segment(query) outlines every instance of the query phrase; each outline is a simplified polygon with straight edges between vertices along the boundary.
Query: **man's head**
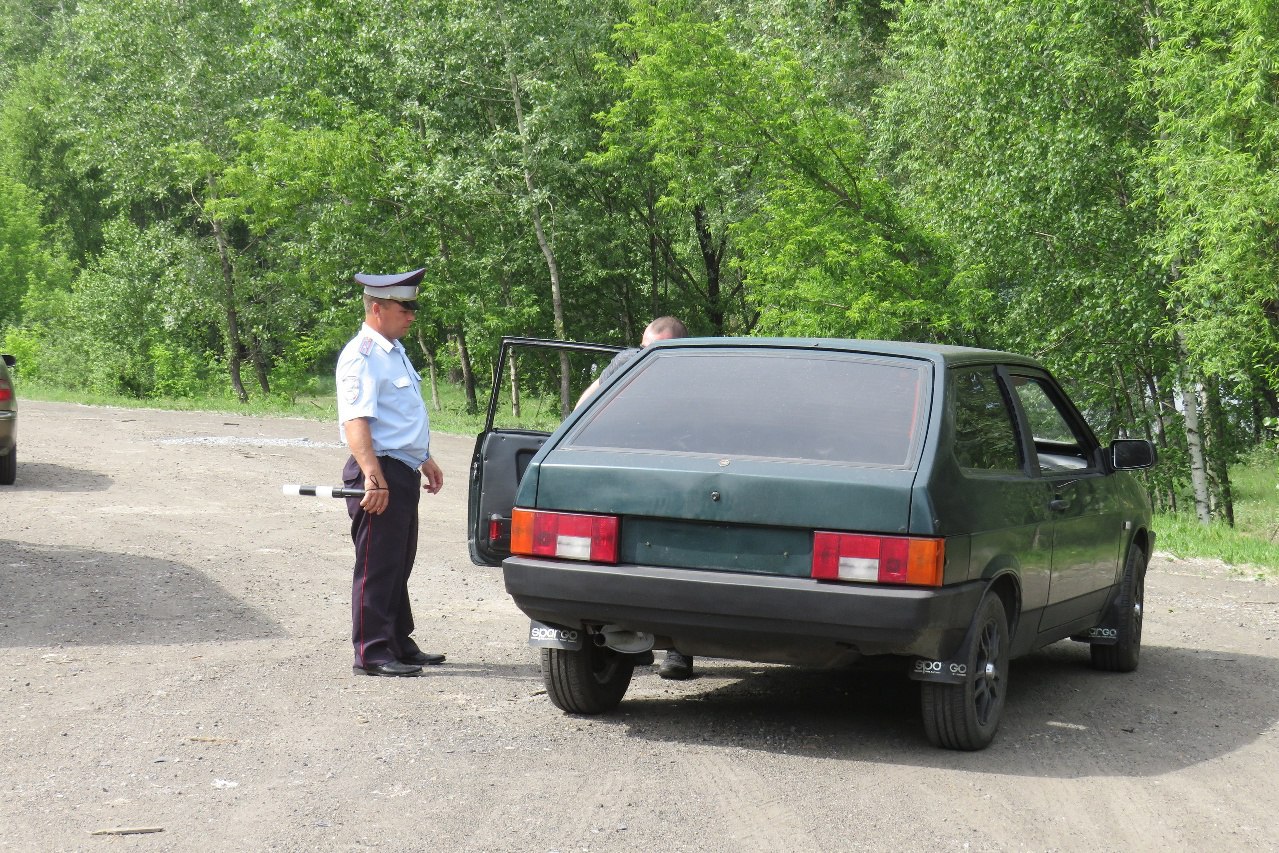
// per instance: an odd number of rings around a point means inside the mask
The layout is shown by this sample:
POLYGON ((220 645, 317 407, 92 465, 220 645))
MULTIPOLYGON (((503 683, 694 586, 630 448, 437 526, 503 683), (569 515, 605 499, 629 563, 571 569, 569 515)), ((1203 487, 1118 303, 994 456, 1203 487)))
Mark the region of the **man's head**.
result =
POLYGON ((689 334, 684 324, 678 319, 672 316, 664 316, 655 319, 645 328, 641 341, 641 347, 646 347, 657 341, 685 337, 689 334))
POLYGON ((363 298, 365 310, 365 323, 389 340, 397 340, 407 333, 418 307, 417 299, 419 283, 425 272, 423 268, 409 272, 387 275, 372 275, 361 273, 354 275, 355 280, 363 286, 363 298))
POLYGON ((394 300, 371 297, 366 294, 364 298, 365 312, 365 323, 389 340, 393 341, 402 338, 407 332, 415 317, 416 309, 408 305, 416 306, 415 302, 394 300))

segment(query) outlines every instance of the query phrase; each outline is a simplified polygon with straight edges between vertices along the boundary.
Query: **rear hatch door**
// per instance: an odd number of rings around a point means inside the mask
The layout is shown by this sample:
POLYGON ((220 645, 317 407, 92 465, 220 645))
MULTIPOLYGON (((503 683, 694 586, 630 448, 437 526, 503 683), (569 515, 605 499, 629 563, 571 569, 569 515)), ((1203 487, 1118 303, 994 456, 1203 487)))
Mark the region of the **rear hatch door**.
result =
POLYGON ((928 361, 830 349, 733 345, 702 346, 684 344, 652 346, 563 431, 535 468, 536 507, 542 509, 610 514, 621 517, 619 557, 622 563, 807 576, 814 529, 899 534, 907 532, 913 487, 931 406, 932 368, 928 361))

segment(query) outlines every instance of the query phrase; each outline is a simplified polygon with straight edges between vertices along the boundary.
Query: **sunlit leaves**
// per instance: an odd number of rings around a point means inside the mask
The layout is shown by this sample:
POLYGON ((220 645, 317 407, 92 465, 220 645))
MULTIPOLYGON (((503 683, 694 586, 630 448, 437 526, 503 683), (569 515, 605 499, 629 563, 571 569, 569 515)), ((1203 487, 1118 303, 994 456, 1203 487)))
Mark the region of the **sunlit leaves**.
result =
POLYGON ((1164 3, 1152 23, 1156 45, 1141 61, 1142 76, 1133 87, 1140 95, 1149 92, 1158 112, 1150 159, 1156 182, 1148 199, 1164 218, 1165 228, 1148 244, 1175 272, 1167 292, 1177 311, 1177 329, 1195 361, 1208 373, 1216 373, 1248 388, 1258 374, 1273 388, 1279 385, 1279 249, 1274 236, 1279 225, 1279 84, 1274 65, 1279 49, 1279 16, 1272 2, 1174 2, 1164 3))
POLYGON ((41 207, 38 195, 22 184, 0 174, 0 329, 19 320, 23 298, 31 287, 54 289, 65 288, 69 282, 71 273, 70 264, 49 238, 49 229, 42 224, 41 207))
POLYGON ((961 322, 942 285, 937 254, 923 235, 903 222, 891 192, 866 164, 867 141, 859 120, 833 102, 796 52, 782 41, 748 34, 730 17, 715 19, 695 3, 675 2, 640 4, 615 36, 622 60, 605 60, 602 67, 624 94, 603 116, 605 149, 596 162, 613 167, 639 162, 660 178, 659 211, 705 211, 728 238, 730 264, 755 315, 747 322, 763 333, 943 337, 949 324, 961 322))

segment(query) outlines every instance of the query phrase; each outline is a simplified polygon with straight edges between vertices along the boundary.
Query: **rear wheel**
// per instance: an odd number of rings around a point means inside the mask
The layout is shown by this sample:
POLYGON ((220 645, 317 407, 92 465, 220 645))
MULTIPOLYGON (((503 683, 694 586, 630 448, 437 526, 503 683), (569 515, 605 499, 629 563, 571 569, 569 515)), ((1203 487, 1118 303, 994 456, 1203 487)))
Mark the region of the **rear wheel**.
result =
POLYGON ((16 477, 16 459, 17 447, 16 443, 7 454, 0 455, 0 485, 11 485, 15 483, 16 477))
POLYGON ((1130 547, 1121 584, 1119 605, 1120 617, 1117 629, 1117 643, 1104 645, 1096 644, 1090 645, 1092 665, 1097 670, 1120 672, 1131 672, 1137 669, 1140 655, 1144 602, 1145 553, 1141 546, 1135 543, 1130 547))
POLYGON ((634 669, 634 656, 621 654, 605 647, 589 644, 580 650, 543 649, 541 655, 543 678, 548 695, 554 705, 564 711, 577 714, 598 714, 613 710, 619 704, 628 688, 634 669))
POLYGON ((1003 603, 997 595, 987 594, 978 610, 974 633, 963 659, 967 669, 966 680, 961 684, 921 683, 921 697, 925 731, 930 742, 939 747, 961 750, 977 750, 985 748, 993 739, 1001 718, 1006 696, 1009 661, 1009 628, 1003 603))

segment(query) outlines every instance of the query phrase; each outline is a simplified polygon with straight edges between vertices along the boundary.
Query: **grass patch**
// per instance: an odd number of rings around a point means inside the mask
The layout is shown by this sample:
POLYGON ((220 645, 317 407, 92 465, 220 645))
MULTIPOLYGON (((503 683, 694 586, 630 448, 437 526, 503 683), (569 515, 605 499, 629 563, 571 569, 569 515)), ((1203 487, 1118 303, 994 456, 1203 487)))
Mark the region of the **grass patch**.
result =
MULTIPOLYGON (((268 417, 288 417, 330 422, 336 425, 337 417, 335 397, 330 379, 327 388, 321 387, 308 393, 292 395, 251 393, 248 403, 241 403, 233 394, 211 395, 194 398, 169 398, 161 397, 141 399, 126 396, 65 390, 31 381, 23 381, 18 390, 20 399, 127 408, 178 411, 195 411, 268 417)), ((479 401, 480 413, 467 414, 463 390, 450 385, 440 385, 440 409, 433 408, 427 399, 432 431, 460 435, 477 435, 482 428, 487 394, 479 401)))
POLYGON ((1279 452, 1272 450, 1256 450, 1230 471, 1235 497, 1235 527, 1231 528, 1222 521, 1201 526, 1192 513, 1160 514, 1154 520, 1157 549, 1182 557, 1216 558, 1239 568, 1241 573, 1257 577, 1279 578, 1279 452))

